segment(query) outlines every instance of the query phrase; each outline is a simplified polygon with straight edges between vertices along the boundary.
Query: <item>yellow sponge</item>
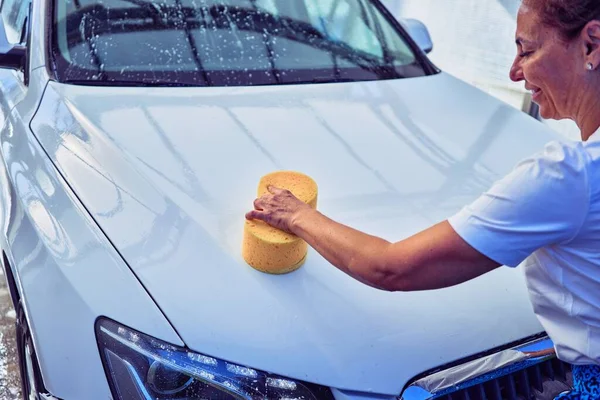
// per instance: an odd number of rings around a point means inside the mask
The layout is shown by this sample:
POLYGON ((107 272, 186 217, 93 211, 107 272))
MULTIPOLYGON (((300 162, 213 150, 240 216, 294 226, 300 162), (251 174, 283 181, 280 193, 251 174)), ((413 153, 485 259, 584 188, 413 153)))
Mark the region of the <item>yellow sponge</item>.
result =
MULTIPOLYGON (((294 271, 302 265, 306 257, 308 247, 306 242, 296 236, 274 228, 261 221, 255 220, 245 221, 244 234, 242 249, 242 255, 248 264, 259 271, 275 274, 282 274, 294 271)), ((257 193, 259 197, 267 193, 269 185, 289 190, 298 198, 316 209, 318 190, 316 183, 308 176, 297 172, 289 171, 279 171, 263 176, 259 183, 257 193)))

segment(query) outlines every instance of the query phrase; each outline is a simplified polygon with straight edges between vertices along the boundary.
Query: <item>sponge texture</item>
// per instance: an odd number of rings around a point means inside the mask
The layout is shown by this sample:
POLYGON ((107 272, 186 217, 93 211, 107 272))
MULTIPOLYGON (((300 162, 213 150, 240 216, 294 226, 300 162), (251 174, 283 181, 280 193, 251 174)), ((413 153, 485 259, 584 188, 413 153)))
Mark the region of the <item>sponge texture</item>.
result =
MULTIPOLYGON (((282 274, 291 272, 297 269, 304 263, 308 247, 306 242, 294 235, 286 233, 258 220, 246 220, 244 228, 244 235, 242 249, 242 254, 247 263, 254 268, 262 272, 274 274, 282 274)), ((316 209, 317 205, 318 188, 314 180, 302 173, 291 171, 278 171, 262 177, 259 183, 257 193, 259 197, 267 193, 269 185, 289 190, 298 198, 316 209)))

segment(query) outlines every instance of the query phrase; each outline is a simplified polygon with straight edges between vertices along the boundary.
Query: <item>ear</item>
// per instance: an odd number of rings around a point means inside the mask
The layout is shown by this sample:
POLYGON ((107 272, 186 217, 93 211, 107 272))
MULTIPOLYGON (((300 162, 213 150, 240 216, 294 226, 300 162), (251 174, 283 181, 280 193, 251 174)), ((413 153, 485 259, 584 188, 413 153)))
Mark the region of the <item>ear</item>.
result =
POLYGON ((600 69, 600 20, 593 20, 588 22, 582 31, 582 37, 584 45, 584 57, 585 63, 592 63, 595 69, 600 69))

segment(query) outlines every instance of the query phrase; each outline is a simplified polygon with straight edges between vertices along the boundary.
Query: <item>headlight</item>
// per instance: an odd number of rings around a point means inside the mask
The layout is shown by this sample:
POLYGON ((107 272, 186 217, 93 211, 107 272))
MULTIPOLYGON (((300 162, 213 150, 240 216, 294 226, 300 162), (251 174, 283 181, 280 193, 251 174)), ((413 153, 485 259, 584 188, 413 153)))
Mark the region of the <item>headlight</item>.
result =
POLYGON ((242 399, 318 400, 323 399, 333 399, 331 391, 327 388, 270 374, 203 355, 172 345, 125 327, 106 319, 100 319, 95 327, 101 355, 113 396, 117 400, 175 400, 212 399, 219 400, 242 399))

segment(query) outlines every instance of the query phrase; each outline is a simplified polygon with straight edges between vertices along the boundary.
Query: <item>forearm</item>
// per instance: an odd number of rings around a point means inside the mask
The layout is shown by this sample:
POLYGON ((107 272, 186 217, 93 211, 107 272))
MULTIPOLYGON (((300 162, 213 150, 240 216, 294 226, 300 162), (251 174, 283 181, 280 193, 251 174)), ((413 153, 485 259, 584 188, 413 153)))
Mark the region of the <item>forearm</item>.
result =
POLYGON ((293 196, 291 192, 276 188, 269 187, 271 194, 263 196, 254 202, 255 209, 246 214, 246 218, 262 220, 277 228, 293 233, 303 239, 332 264, 355 279, 376 288, 392 291, 424 290, 451 286, 471 279, 498 267, 498 263, 490 259, 472 247, 456 233, 447 221, 439 223, 402 241, 392 243, 341 224, 330 219, 293 196))
POLYGON ((385 278, 386 273, 383 262, 383 256, 391 244, 385 240, 359 231, 334 221, 317 211, 306 209, 294 222, 291 228, 293 233, 303 239, 333 265, 354 278, 373 287, 382 288, 381 283, 385 278))

